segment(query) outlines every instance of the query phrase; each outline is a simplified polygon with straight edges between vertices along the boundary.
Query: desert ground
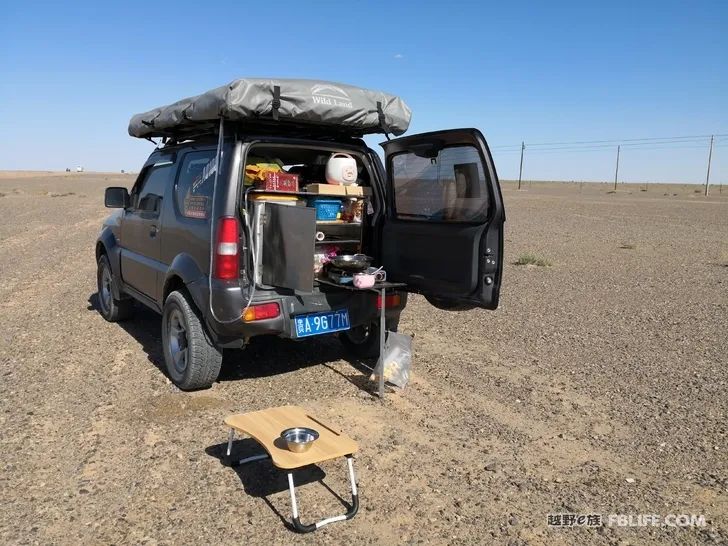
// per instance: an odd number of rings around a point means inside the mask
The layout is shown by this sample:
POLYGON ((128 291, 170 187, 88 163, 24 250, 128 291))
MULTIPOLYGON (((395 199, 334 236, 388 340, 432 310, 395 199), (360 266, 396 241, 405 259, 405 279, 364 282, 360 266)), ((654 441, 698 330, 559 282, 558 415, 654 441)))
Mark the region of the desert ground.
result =
MULTIPOLYGON (((94 241, 104 217, 103 187, 133 184, 133 176, 95 173, 3 173, 0 182, 0 544, 287 544, 291 543, 358 544, 605 544, 726 543, 728 538, 728 194, 715 186, 707 199, 698 186, 624 185, 565 183, 502 184, 507 210, 504 282, 499 310, 451 313, 434 309, 421 296, 412 296, 399 330, 414 335, 413 379, 406 389, 378 400, 360 366, 348 361, 336 337, 296 342, 257 338, 246 350, 227 352, 221 379, 209 390, 185 394, 174 387, 162 371, 159 316, 139 308, 132 322, 107 324, 95 309, 94 241), (305 406, 355 438, 360 444, 356 465, 362 506, 358 516, 302 537, 289 530, 282 521, 290 515, 286 478, 265 461, 233 469, 221 463, 226 434, 222 421, 227 414, 291 403, 305 406), (705 527, 640 527, 557 528, 547 526, 548 513, 603 514, 704 514, 705 527), (514 265, 526 253, 542 258, 544 266, 514 265)), ((300 474, 299 501, 304 522, 342 512, 348 489, 344 464, 335 460, 308 469, 300 474)), ((234 447, 241 457, 255 449, 243 440, 234 447)))

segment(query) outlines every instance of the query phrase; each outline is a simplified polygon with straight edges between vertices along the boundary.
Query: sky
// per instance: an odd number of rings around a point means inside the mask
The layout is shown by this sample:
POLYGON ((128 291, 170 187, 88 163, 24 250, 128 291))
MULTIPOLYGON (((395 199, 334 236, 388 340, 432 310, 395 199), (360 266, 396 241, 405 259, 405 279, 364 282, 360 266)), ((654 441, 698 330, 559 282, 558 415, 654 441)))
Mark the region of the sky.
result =
MULTIPOLYGON (((328 2, 167 1, 143 2, 16 2, 0 2, 0 169, 61 170, 83 164, 86 170, 138 170, 154 146, 126 134, 131 115, 208 90, 239 77, 298 77, 342 82, 386 91, 404 98, 414 113, 408 134, 457 127, 478 127, 487 138, 501 179, 518 177, 521 141, 525 143, 523 178, 547 180, 614 180, 616 144, 623 143, 620 153, 620 181, 705 182, 710 134, 717 134, 710 181, 728 183, 728 1, 500 2, 328 2)), ((376 149, 383 138, 377 134, 366 141, 376 149)))

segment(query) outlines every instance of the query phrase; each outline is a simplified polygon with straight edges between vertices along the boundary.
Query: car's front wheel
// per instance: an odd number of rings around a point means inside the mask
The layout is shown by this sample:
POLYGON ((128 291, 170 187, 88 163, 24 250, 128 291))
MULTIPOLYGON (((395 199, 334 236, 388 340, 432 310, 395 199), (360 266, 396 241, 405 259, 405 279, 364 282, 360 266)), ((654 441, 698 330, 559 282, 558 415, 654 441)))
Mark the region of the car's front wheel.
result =
POLYGON ((165 301, 162 320, 162 339, 166 369, 174 384, 184 391, 210 387, 218 377, 222 361, 222 352, 211 341, 205 332, 203 324, 187 295, 180 291, 173 291, 165 301))
POLYGON ((97 285, 98 307, 101 315, 109 322, 115 322, 127 319, 133 314, 133 301, 130 299, 114 299, 113 288, 114 283, 113 274, 108 258, 106 254, 102 254, 99 258, 97 264, 97 285))

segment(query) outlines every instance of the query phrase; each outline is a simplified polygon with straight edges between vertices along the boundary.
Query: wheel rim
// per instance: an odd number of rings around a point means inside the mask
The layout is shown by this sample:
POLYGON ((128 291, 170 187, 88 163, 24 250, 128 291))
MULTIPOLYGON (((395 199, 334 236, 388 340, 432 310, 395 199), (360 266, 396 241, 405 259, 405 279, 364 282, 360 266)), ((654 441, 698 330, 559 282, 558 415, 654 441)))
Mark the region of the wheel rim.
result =
POLYGON ((187 333, 184 319, 181 313, 178 309, 174 309, 170 314, 169 320, 168 335, 169 346, 173 364, 176 371, 180 374, 184 372, 187 366, 188 352, 189 351, 187 337, 187 333))
POLYGON ((100 298, 100 304, 104 312, 108 312, 111 306, 112 290, 111 286, 112 284, 111 274, 108 267, 104 266, 102 271, 99 294, 100 298))

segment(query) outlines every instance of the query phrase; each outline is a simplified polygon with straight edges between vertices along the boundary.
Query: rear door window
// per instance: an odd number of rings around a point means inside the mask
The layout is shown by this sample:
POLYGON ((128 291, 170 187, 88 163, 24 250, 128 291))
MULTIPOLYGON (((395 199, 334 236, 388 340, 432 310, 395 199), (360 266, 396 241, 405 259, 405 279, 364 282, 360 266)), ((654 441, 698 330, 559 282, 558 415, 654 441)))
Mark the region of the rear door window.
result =
POLYGON ((215 174, 214 164, 216 157, 216 150, 206 150, 208 151, 192 152, 188 153, 184 156, 176 186, 175 196, 177 208, 181 215, 188 218, 207 219, 211 213, 215 174))
POLYGON ((396 215, 398 219, 440 222, 480 222, 487 218, 490 202, 487 182, 479 152, 474 146, 463 145, 447 147, 440 150, 435 157, 423 157, 411 152, 400 153, 392 157, 392 177, 396 215))

